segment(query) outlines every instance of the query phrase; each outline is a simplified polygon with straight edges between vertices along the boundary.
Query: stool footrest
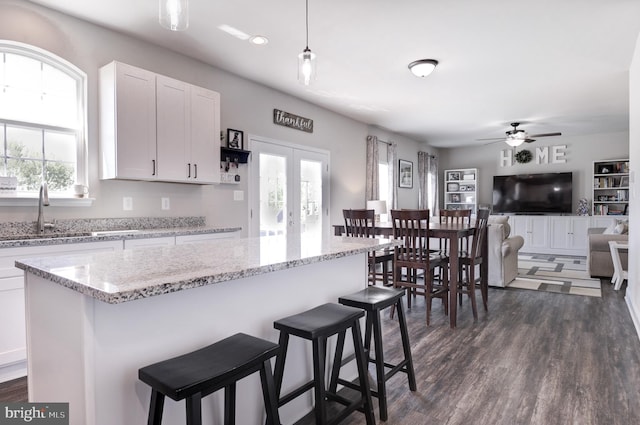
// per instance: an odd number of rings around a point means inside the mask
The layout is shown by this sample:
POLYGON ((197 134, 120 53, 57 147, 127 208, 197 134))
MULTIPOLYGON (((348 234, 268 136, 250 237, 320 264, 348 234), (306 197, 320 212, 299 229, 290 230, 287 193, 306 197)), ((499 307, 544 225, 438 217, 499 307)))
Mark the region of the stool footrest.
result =
POLYGON ((285 395, 280 397, 278 404, 279 407, 287 403, 313 388, 314 388, 314 381, 310 381, 291 391, 285 395))
POLYGON ((334 401, 346 406, 338 415, 329 422, 329 424, 336 424, 340 422, 353 412, 357 410, 357 411, 364 412, 363 408, 365 399, 361 398, 359 400, 353 401, 334 393, 327 393, 327 400, 334 401))

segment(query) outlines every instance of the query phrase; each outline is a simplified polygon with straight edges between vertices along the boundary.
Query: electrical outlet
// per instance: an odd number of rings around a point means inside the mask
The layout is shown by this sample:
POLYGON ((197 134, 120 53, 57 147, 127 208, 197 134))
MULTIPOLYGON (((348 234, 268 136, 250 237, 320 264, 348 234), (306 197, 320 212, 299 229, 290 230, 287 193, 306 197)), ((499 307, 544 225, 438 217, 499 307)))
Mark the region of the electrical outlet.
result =
POLYGON ((128 211, 133 210, 133 204, 132 197, 123 197, 123 209, 124 211, 128 211))
POLYGON ((164 198, 161 198, 161 209, 164 210, 170 210, 170 198, 166 197, 162 197, 164 198))

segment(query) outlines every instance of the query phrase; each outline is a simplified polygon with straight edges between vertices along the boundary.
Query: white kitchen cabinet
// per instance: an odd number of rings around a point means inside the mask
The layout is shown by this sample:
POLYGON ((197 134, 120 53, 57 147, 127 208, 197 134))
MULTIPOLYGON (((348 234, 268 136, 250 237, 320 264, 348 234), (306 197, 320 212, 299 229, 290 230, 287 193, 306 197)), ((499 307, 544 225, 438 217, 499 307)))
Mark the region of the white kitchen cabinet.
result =
POLYGON ((124 249, 131 249, 145 247, 149 247, 168 246, 175 245, 175 236, 169 236, 167 237, 148 238, 138 239, 128 239, 124 240, 124 249))
POLYGON ((30 247, 6 248, 0 249, 0 336, 0 383, 26 375, 25 305, 24 294, 24 272, 14 266, 16 259, 52 255, 67 255, 91 252, 122 250, 122 241, 112 241, 30 247))
POLYGON ((220 145, 219 141, 220 127, 220 94, 214 91, 191 85, 190 102, 191 102, 190 115, 191 123, 190 127, 191 131, 188 156, 190 169, 189 178, 198 183, 220 183, 220 145))
POLYGON ((561 216, 559 217, 552 217, 550 221, 550 248, 564 251, 568 255, 586 255, 587 247, 588 243, 587 230, 590 224, 589 216, 561 216))
POLYGON ((524 245, 521 251, 524 252, 542 252, 541 249, 545 249, 549 247, 549 221, 547 216, 511 216, 509 220, 512 224, 513 229, 512 234, 521 235, 524 239, 524 245))
POLYGON ((220 93, 117 62, 113 62, 100 69, 100 137, 101 179, 129 179, 203 184, 220 183, 220 151, 220 93))
POLYGON ((154 73, 118 62, 113 62, 100 69, 100 148, 101 156, 100 171, 102 179, 154 179, 156 170, 156 77, 154 73))

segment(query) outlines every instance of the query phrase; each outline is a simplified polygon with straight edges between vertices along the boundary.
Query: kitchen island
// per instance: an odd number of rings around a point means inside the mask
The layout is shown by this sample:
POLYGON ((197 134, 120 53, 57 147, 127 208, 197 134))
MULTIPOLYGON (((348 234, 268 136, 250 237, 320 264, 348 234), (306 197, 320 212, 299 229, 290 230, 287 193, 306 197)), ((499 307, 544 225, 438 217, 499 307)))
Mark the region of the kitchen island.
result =
MULTIPOLYGON (((145 424, 151 389, 136 378, 140 367, 196 349, 238 332, 278 341, 272 321, 329 302, 335 302, 339 296, 364 288, 367 283, 367 252, 395 245, 389 240, 334 237, 324 239, 288 241, 278 236, 272 237, 221 240, 214 243, 190 244, 125 251, 38 258, 17 261, 15 265, 25 271, 29 400, 35 402, 70 402, 70 424, 85 425, 145 424)), ((259 377, 251 376, 238 384, 238 424, 258 424, 263 422, 259 377)), ((292 340, 282 390, 310 379, 309 347, 292 340)), ((283 423, 292 423, 310 409, 311 397, 302 397, 280 409, 283 423)), ((209 423, 220 418, 222 411, 221 393, 203 399, 203 422, 209 423)), ((184 423, 184 403, 168 400, 165 405, 165 423, 184 423)))

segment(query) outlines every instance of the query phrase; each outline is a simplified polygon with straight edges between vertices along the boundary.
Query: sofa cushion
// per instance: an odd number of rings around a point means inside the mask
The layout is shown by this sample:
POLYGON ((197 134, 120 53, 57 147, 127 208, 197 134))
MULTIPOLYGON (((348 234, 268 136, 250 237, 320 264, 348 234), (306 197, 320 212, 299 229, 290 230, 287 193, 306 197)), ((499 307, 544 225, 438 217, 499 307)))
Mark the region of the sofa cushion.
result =
POLYGON ((509 223, 508 222, 509 217, 507 216, 503 216, 491 215, 488 220, 488 224, 502 224, 503 226, 503 239, 505 239, 509 237, 511 228, 509 223))
POLYGON ((627 234, 628 232, 628 220, 624 219, 616 219, 611 225, 607 227, 603 233, 606 234, 610 235, 615 234, 627 234))

